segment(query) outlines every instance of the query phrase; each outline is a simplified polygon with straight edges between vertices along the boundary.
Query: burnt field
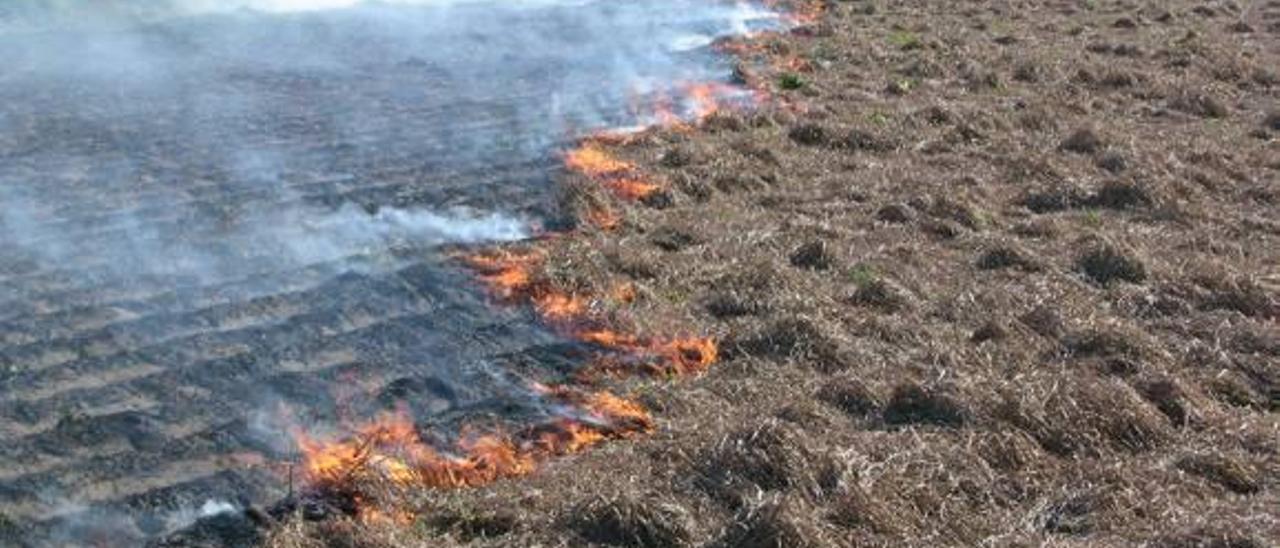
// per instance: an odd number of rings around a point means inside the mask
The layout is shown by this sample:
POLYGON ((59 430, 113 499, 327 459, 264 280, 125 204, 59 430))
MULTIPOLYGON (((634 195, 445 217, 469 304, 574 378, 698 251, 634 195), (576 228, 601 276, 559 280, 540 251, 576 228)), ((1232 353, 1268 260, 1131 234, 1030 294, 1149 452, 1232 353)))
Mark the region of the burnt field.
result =
POLYGON ((792 30, 724 46, 739 55, 738 77, 771 95, 770 105, 751 112, 719 112, 695 127, 663 127, 629 139, 599 139, 590 168, 562 178, 578 211, 610 202, 602 187, 624 173, 665 189, 665 198, 624 208, 613 221, 540 245, 548 256, 543 274, 566 293, 603 294, 620 282, 635 284, 636 299, 599 307, 647 332, 681 330, 718 336, 720 362, 701 375, 606 379, 602 383, 653 410, 655 433, 552 462, 532 476, 471 489, 418 491, 405 497, 411 525, 291 519, 270 536, 270 546, 529 545, 691 546, 1274 546, 1280 539, 1280 407, 1280 149, 1280 5, 1275 2, 997 1, 856 1, 826 3, 821 15, 792 30))
POLYGON ((479 417, 519 424, 554 413, 528 383, 567 375, 581 362, 585 347, 546 328, 526 309, 497 306, 450 252, 460 246, 521 239, 576 222, 564 209, 556 150, 591 129, 643 123, 636 105, 682 82, 725 78, 731 67, 706 48, 712 39, 760 23, 761 14, 743 7, 670 3, 659 9, 601 4, 431 7, 380 5, 308 12, 149 13, 147 17, 53 17, 36 9, 0 25, 0 250, 0 543, 131 545, 189 524, 198 517, 280 500, 289 490, 287 465, 297 451, 289 429, 336 430, 341 421, 407 405, 426 438, 447 440, 479 417))

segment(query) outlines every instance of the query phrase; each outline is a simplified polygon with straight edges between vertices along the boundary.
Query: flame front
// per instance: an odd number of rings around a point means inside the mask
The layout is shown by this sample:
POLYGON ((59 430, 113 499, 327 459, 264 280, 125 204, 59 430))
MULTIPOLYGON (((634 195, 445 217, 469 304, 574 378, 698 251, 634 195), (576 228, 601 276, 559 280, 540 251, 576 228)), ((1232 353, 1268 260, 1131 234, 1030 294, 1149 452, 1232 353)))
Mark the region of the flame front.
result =
POLYGON ((371 492, 380 492, 384 486, 400 489, 449 489, 480 486, 503 479, 524 476, 534 471, 538 463, 552 457, 579 452, 604 441, 650 432, 653 428, 652 418, 641 405, 608 392, 581 392, 568 387, 545 388, 547 396, 560 401, 567 409, 565 416, 513 436, 499 432, 463 437, 448 455, 423 441, 411 416, 403 411, 380 415, 348 435, 329 441, 319 440, 299 429, 293 433, 302 455, 302 475, 307 485, 323 492, 348 494, 361 520, 367 523, 406 523, 413 521, 413 514, 401 508, 388 508, 377 503, 371 492))
POLYGON ((567 153, 565 157, 565 163, 568 168, 583 174, 591 178, 599 178, 616 176, 632 172, 636 168, 634 164, 617 159, 612 156, 599 145, 593 141, 588 140, 582 146, 567 153))
MULTIPOLYGON (((509 302, 524 300, 528 302, 546 323, 570 338, 625 355, 623 360, 613 360, 607 369, 613 372, 624 372, 619 363, 637 364, 632 370, 660 376, 700 374, 718 358, 718 347, 713 339, 703 338, 652 339, 611 327, 592 314, 589 297, 560 291, 544 280, 536 280, 531 271, 545 259, 544 255, 531 251, 519 252, 507 251, 500 253, 465 257, 464 261, 479 272, 479 277, 494 295, 509 302)), ((615 302, 630 303, 637 297, 634 284, 626 283, 614 286, 611 296, 615 302)))
MULTIPOLYGON (((412 417, 403 409, 349 428, 346 434, 325 441, 298 430, 293 433, 301 452, 303 481, 320 492, 345 496, 354 506, 356 516, 365 523, 410 524, 417 516, 401 506, 378 500, 384 486, 400 489, 450 489, 477 486, 530 474, 545 459, 580 452, 603 442, 652 432, 655 422, 641 404, 605 391, 590 391, 568 386, 533 388, 544 398, 557 404, 555 418, 513 434, 495 431, 479 435, 464 435, 450 448, 435 447, 423 440, 412 417)), ((537 246, 519 250, 496 250, 462 258, 494 296, 509 304, 528 304, 545 323, 568 337, 601 350, 600 358, 573 378, 580 383, 592 381, 595 374, 674 376, 696 375, 706 371, 718 358, 718 347, 712 338, 652 338, 621 329, 594 310, 601 301, 628 305, 638 297, 632 283, 616 284, 603 299, 558 289, 540 273, 548 254, 537 246)), ((629 143, 629 135, 602 133, 586 139, 564 155, 564 166, 626 201, 642 201, 662 191, 664 186, 633 163, 615 156, 606 146, 629 143)), ((760 94, 717 82, 675 85, 675 92, 650 95, 648 120, 658 127, 685 131, 746 97, 759 101, 760 94)), ((602 205, 587 213, 587 221, 607 231, 620 225, 621 219, 614 210, 602 205)), ((744 56, 750 47, 741 41, 722 45, 744 56)), ((791 70, 808 70, 797 61, 786 64, 791 70)))
POLYGON ((476 271, 481 282, 502 299, 511 300, 529 296, 528 291, 534 285, 533 270, 546 258, 543 253, 535 249, 518 252, 504 250, 487 254, 470 255, 463 258, 464 262, 476 271))
POLYGON ((607 152, 596 140, 588 139, 581 146, 566 153, 564 159, 566 167, 585 176, 589 179, 612 190, 619 198, 630 201, 642 200, 660 191, 661 186, 642 177, 634 164, 617 158, 607 152))

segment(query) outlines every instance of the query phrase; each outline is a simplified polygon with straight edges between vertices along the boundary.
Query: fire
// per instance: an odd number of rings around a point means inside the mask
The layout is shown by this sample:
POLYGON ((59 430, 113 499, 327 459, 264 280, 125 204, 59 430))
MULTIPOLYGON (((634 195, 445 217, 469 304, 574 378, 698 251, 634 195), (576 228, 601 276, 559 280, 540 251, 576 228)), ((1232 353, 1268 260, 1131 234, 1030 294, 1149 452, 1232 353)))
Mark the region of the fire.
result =
POLYGON ((565 157, 565 163, 567 167, 591 178, 599 178, 610 177, 631 172, 635 169, 635 165, 615 158, 606 151, 594 141, 589 140, 580 147, 567 153, 565 157))
POLYGON ((602 207, 592 209, 586 213, 586 220, 596 227, 606 231, 616 229, 621 223, 622 219, 618 214, 606 207, 602 207))
POLYGON ((605 329, 580 331, 576 336, 581 341, 595 344, 625 354, 626 358, 621 360, 615 359, 603 360, 595 364, 600 371, 616 373, 631 370, 626 364, 640 364, 639 370, 657 376, 687 376, 703 373, 718 360, 718 345, 712 338, 684 338, 668 340, 651 340, 633 335, 605 329))
POLYGON ((549 320, 558 321, 569 320, 580 317, 586 312, 587 306, 584 300, 575 296, 557 293, 550 293, 534 298, 534 306, 541 315, 549 320))
MULTIPOLYGON (((497 295, 509 301, 526 300, 543 320, 570 338, 625 355, 622 362, 640 364, 639 370, 662 376, 685 376, 704 373, 718 358, 718 349, 714 340, 707 338, 674 339, 668 340, 652 339, 609 327, 590 313, 589 298, 560 291, 545 282, 534 282, 531 270, 546 258, 541 253, 527 252, 465 257, 466 262, 479 271, 479 278, 497 295)), ((611 297, 618 303, 631 303, 636 297, 636 287, 629 282, 613 287, 611 297)), ((616 372, 633 369, 629 367, 619 367, 614 363, 601 369, 616 372)))
MULTIPOLYGON (((556 404, 555 418, 514 433, 497 430, 474 435, 464 433, 452 447, 439 447, 424 441, 413 418, 404 410, 383 414, 363 423, 349 425, 345 434, 323 441, 299 429, 293 432, 302 457, 302 478, 310 488, 330 495, 348 497, 362 523, 410 525, 417 517, 412 511, 381 503, 370 492, 382 493, 385 485, 400 489, 452 489, 477 486, 531 474, 548 458, 580 452, 611 439, 627 438, 654 431, 655 423, 648 410, 638 403, 606 391, 588 391, 570 386, 533 386, 541 397, 556 404)), ((547 257, 544 250, 533 248, 520 251, 492 251, 462 258, 494 295, 511 303, 528 303, 543 320, 567 336, 608 352, 575 377, 582 382, 598 372, 668 376, 698 375, 706 371, 720 357, 716 341, 710 338, 653 338, 632 333, 600 318, 591 308, 601 302, 591 296, 560 291, 537 274, 547 257)), ((642 200, 662 190, 661 185, 647 177, 636 164, 613 156, 605 146, 628 144, 635 133, 598 133, 564 155, 564 165, 626 200, 642 200)), ((695 83, 675 85, 674 92, 649 96, 649 120, 661 128, 688 129, 746 97, 760 101, 763 88, 752 92, 722 83, 695 83)), ((766 56, 774 70, 805 71, 813 69, 804 58, 774 56, 762 42, 733 40, 719 43, 720 50, 740 56, 766 56)), ((816 22, 823 12, 821 1, 798 0, 789 17, 796 23, 816 22)), ((588 222, 606 230, 617 227, 622 219, 612 210, 602 206, 586 212, 588 222)), ((636 297, 635 285, 628 283, 614 286, 608 295, 616 303, 632 303, 636 297)))
POLYGON ((814 23, 820 21, 827 8, 827 2, 823 0, 765 0, 764 5, 772 9, 783 12, 785 18, 794 25, 801 25, 814 23))
POLYGON ((568 386, 542 388, 546 396, 560 402, 568 409, 565 416, 531 428, 520 434, 509 435, 500 431, 478 435, 463 435, 452 451, 444 452, 424 442, 410 416, 403 410, 378 416, 344 437, 323 442, 298 429, 293 433, 302 455, 303 479, 306 485, 325 493, 349 496, 359 518, 366 523, 408 524, 416 518, 415 513, 378 504, 368 491, 382 492, 384 486, 400 489, 450 489, 480 486, 503 479, 525 476, 535 471, 539 463, 549 458, 580 452, 609 439, 624 438, 653 431, 653 419, 642 405, 607 392, 581 392, 568 386))
MULTIPOLYGON (((544 395, 564 403, 576 411, 575 418, 566 419, 556 424, 565 431, 576 431, 578 441, 596 436, 630 437, 632 435, 651 432, 654 426, 652 417, 646 409, 638 403, 615 395, 606 391, 585 392, 566 386, 544 387, 544 395)), ((544 438, 549 432, 542 432, 544 438)))
POLYGON ((787 71, 798 72, 811 72, 813 69, 812 65, 809 60, 798 56, 789 56, 779 61, 779 66, 787 71))
POLYGON ((615 285, 610 293, 614 301, 625 304, 629 304, 635 301, 637 297, 637 292, 635 284, 628 282, 615 285))
POLYGON ((641 180, 623 178, 606 181, 606 186, 613 190, 618 196, 624 199, 634 201, 641 200, 654 194, 662 188, 659 185, 641 180))
POLYGON ((617 424, 630 425, 621 431, 625 433, 640 432, 646 433, 652 430, 653 426, 652 418, 646 409, 638 403, 618 397, 608 392, 595 392, 588 395, 585 407, 599 420, 617 424))
MULTIPOLYGON (((716 51, 727 54, 739 57, 745 57, 753 55, 763 54, 767 51, 763 40, 749 40, 738 38, 725 38, 715 42, 713 46, 716 51)), ((766 33, 761 33, 761 36, 766 36, 766 33)))
POLYGON ((605 329, 598 329, 594 330, 585 330, 576 334, 580 341, 596 344, 614 349, 625 350, 632 350, 644 347, 643 342, 636 336, 605 329))
MULTIPOLYGON (((701 123, 733 102, 740 102, 745 98, 756 98, 753 93, 728 84, 713 82, 680 83, 670 89, 646 94, 636 93, 637 110, 651 111, 647 118, 651 126, 684 131, 701 123)), ((632 136, 605 132, 586 139, 577 147, 564 154, 564 166, 609 189, 619 198, 629 201, 643 200, 660 192, 663 186, 646 175, 634 163, 617 158, 604 147, 608 144, 626 144, 632 136)), ((613 228, 619 220, 610 212, 596 210, 588 214, 593 223, 603 228, 613 228)))
POLYGON ((639 171, 634 164, 618 159, 605 150, 597 140, 589 139, 577 148, 566 153, 564 160, 566 167, 584 175, 588 178, 610 189, 619 197, 626 200, 635 201, 649 197, 661 190, 660 186, 639 176, 639 171))
POLYGON ((464 257, 463 261, 478 273, 478 279, 499 297, 505 300, 514 300, 519 297, 527 296, 534 283, 532 270, 545 259, 545 255, 536 249, 521 252, 504 251, 496 253, 473 255, 464 257))
POLYGON ((718 346, 714 340, 709 338, 693 338, 691 339, 678 339, 661 344, 657 348, 659 355, 663 357, 663 361, 669 373, 679 376, 701 373, 705 371, 718 360, 718 346))
POLYGON ((727 99, 741 95, 741 90, 729 85, 715 82, 690 84, 684 89, 690 100, 690 114, 695 121, 700 122, 723 109, 727 99))
POLYGON ((685 82, 674 85, 671 89, 650 94, 648 110, 652 112, 647 116, 652 126, 683 131, 688 130, 705 121, 708 117, 729 107, 742 103, 744 98, 752 95, 749 91, 729 84, 717 82, 685 82))
POLYGON ((357 516, 360 522, 367 525, 409 526, 418 518, 416 513, 402 508, 391 508, 369 501, 365 501, 358 498, 354 501, 357 509, 357 516))

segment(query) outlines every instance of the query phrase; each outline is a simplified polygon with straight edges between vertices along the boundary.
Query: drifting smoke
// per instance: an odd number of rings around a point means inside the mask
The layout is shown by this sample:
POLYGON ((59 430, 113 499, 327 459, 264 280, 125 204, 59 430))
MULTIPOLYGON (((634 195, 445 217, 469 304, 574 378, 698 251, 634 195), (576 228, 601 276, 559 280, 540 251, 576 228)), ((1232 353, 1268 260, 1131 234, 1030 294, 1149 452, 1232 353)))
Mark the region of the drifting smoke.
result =
MULTIPOLYGON (((495 184, 527 188, 517 200, 497 201, 493 193, 443 185, 439 192, 423 192, 405 207, 385 209, 378 199, 353 199, 368 211, 327 198, 317 204, 307 185, 285 181, 328 171, 332 178, 385 165, 418 171, 390 177, 465 178, 485 168, 537 163, 561 139, 592 128, 628 125, 626 104, 639 95, 660 94, 674 82, 701 81, 723 73, 702 49, 717 36, 739 32, 769 15, 744 4, 690 6, 695 0, 665 0, 662 6, 569 3, 543 0, 496 5, 444 0, 401 0, 367 3, 351 0, 269 0, 148 2, 67 0, 5 4, 0 16, 11 27, 45 28, 47 32, 0 39, 0 54, 7 62, 0 79, 11 90, 0 110, 0 152, 19 160, 0 169, 0 222, 7 240, 45 262, 119 275, 164 274, 211 282, 375 252, 379 244, 471 243, 528 237, 523 220, 548 215, 552 191, 546 181, 499 181, 495 184), (192 189, 218 177, 231 196, 211 210, 207 196, 192 197, 192 189), (60 217, 77 209, 111 211, 75 226, 60 217), (103 21, 125 24, 109 32, 76 27, 103 21), (173 21, 160 27, 139 21, 173 21)), ((372 178, 340 181, 348 196, 388 182, 372 178)))
POLYGON ((231 514, 242 511, 241 506, 226 501, 210 499, 205 501, 197 508, 182 508, 170 514, 165 524, 169 530, 177 530, 191 525, 199 519, 213 517, 225 514, 231 514))
POLYGON ((644 123, 632 108, 638 96, 674 97, 690 82, 723 82, 732 71, 708 46, 717 38, 772 24, 774 16, 749 5, 696 0, 487 2, 480 0, 31 0, 0 4, 0 311, 0 460, 24 465, 0 478, 0 513, 24 520, 63 519, 33 534, 32 545, 84 543, 100 531, 153 535, 227 506, 198 504, 209 497, 270 499, 281 494, 276 478, 213 458, 245 451, 274 452, 256 434, 276 432, 258 413, 282 403, 301 410, 304 425, 332 420, 339 402, 326 393, 348 373, 363 376, 372 407, 409 399, 420 418, 543 406, 521 375, 565 373, 564 338, 520 311, 494 310, 456 267, 446 266, 438 246, 524 239, 561 220, 553 171, 558 147, 592 130, 644 123), (45 485, 55 485, 76 505, 66 508, 39 495, 45 485))
MULTIPOLYGON (((364 270, 367 261, 379 261, 393 266, 395 253, 445 244, 472 244, 520 240, 532 235, 527 221, 496 212, 483 213, 461 208, 446 212, 417 209, 382 208, 372 213, 354 204, 345 204, 336 210, 302 209, 260 213, 237 219, 231 226, 205 227, 210 238, 218 238, 217 245, 191 245, 195 230, 187 226, 177 239, 133 218, 116 227, 118 238, 108 246, 93 240, 79 240, 56 229, 36 229, 20 205, 0 220, 0 229, 6 231, 9 244, 16 244, 45 263, 60 265, 88 264, 96 267, 95 277, 118 279, 142 276, 160 276, 190 280, 203 285, 238 279, 260 272, 295 269, 353 259, 350 268, 364 270)), ((6 200, 11 207, 22 202, 6 200)))

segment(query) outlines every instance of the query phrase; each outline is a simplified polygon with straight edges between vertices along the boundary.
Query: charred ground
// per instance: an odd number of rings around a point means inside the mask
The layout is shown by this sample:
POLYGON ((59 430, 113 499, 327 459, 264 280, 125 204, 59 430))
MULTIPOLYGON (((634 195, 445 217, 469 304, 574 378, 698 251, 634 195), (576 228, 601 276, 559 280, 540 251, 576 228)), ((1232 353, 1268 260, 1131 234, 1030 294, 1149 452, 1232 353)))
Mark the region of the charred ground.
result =
MULTIPOLYGON (((286 498, 290 475, 300 431, 316 435, 401 405, 434 440, 456 436, 461 422, 538 420, 557 409, 530 391, 528 379, 563 376, 579 364, 581 348, 541 325, 528 309, 494 306, 471 273, 440 246, 516 239, 561 223, 554 148, 580 128, 630 124, 631 77, 663 83, 729 73, 707 48, 676 47, 680 36, 733 34, 756 17, 734 5, 687 2, 665 8, 597 2, 569 7, 479 3, 440 8, 432 2, 353 3, 348 9, 309 9, 332 2, 289 2, 302 10, 286 14, 244 10, 115 22, 91 17, 95 2, 31 2, 77 23, 14 31, 11 8, 0 11, 0 220, 0 546, 132 546, 183 527, 202 515, 286 498)), ((149 1, 107 3, 120 9, 157 7, 149 1)), ((184 1, 163 5, 215 7, 218 2, 184 1)))
MULTIPOLYGON (((272 546, 445 544, 500 545, 752 546, 1058 544, 1267 547, 1279 541, 1280 407, 1280 193, 1276 86, 1280 84, 1280 3, 1177 2, 837 2, 817 22, 746 48, 740 74, 772 89, 783 107, 711 118, 697 131, 661 130, 613 147, 618 155, 647 167, 671 187, 667 198, 627 210, 619 228, 554 240, 546 274, 565 288, 608 288, 620 279, 634 282, 639 298, 611 313, 657 333, 677 327, 721 336, 723 362, 696 380, 619 383, 656 413, 658 433, 555 462, 531 478, 469 490, 423 493, 413 503, 423 516, 410 528, 292 520, 275 530, 272 546)), ((608 200, 581 181, 567 181, 575 204, 608 200)))

